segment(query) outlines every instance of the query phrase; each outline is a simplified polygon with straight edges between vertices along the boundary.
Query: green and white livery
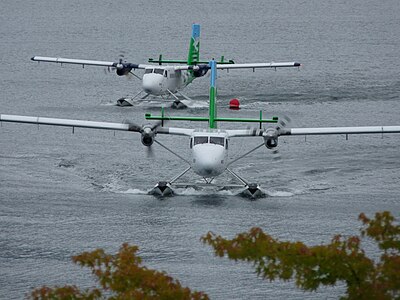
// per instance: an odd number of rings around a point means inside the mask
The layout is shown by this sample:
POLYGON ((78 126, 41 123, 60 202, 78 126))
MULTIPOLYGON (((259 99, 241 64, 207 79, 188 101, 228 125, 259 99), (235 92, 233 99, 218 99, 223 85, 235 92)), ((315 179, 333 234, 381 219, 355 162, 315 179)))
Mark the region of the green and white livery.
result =
MULTIPOLYGON (((54 57, 35 56, 31 58, 33 61, 44 62, 50 62, 62 64, 75 64, 84 66, 89 65, 106 67, 110 69, 114 69, 117 75, 121 76, 130 75, 142 81, 142 89, 135 96, 121 98, 117 101, 117 105, 124 106, 130 106, 138 102, 153 100, 171 101, 174 108, 182 108, 186 106, 180 100, 194 101, 182 93, 182 90, 196 79, 205 76, 209 69, 208 61, 200 61, 200 24, 192 24, 192 35, 190 40, 187 60, 174 60, 163 59, 161 54, 158 59, 150 58, 147 64, 138 64, 120 60, 116 62, 54 57), (142 77, 133 72, 136 70, 144 70, 142 77)), ((223 69, 236 69, 247 68, 251 69, 264 68, 299 67, 301 64, 294 62, 236 64, 231 60, 226 61, 223 55, 218 63, 218 68, 223 69)))
POLYGON ((230 168, 234 163, 258 149, 264 146, 268 149, 275 149, 278 145, 278 139, 284 136, 303 135, 362 134, 377 134, 400 133, 400 126, 382 126, 303 128, 287 128, 284 122, 277 117, 273 117, 269 119, 264 119, 260 111, 260 118, 225 118, 217 116, 216 81, 216 75, 218 67, 216 61, 211 61, 208 66, 211 71, 209 111, 207 116, 166 116, 162 108, 161 115, 156 116, 146 113, 145 119, 159 121, 153 124, 139 125, 132 123, 115 123, 36 117, 11 115, 0 115, 0 122, 30 123, 28 124, 89 128, 118 131, 139 132, 143 146, 150 147, 155 143, 164 148, 187 164, 187 167, 173 178, 157 183, 152 192, 164 196, 173 194, 173 186, 179 186, 179 180, 183 175, 192 170, 196 174, 204 179, 204 185, 212 185, 214 178, 226 172, 230 174, 237 179, 241 192, 253 198, 263 194, 258 184, 249 182, 230 168), (242 138, 260 138, 260 144, 237 158, 229 161, 228 151, 231 139, 242 138), (173 135, 188 136, 188 146, 192 155, 189 161, 180 155, 181 147, 174 149, 169 148, 159 141, 158 135, 173 135), (179 127, 167 127, 163 124, 167 121, 183 121, 208 122, 208 127, 183 128, 179 127), (243 129, 218 129, 217 124, 221 122, 242 123, 243 129), (247 128, 246 123, 258 124, 255 128, 247 128))

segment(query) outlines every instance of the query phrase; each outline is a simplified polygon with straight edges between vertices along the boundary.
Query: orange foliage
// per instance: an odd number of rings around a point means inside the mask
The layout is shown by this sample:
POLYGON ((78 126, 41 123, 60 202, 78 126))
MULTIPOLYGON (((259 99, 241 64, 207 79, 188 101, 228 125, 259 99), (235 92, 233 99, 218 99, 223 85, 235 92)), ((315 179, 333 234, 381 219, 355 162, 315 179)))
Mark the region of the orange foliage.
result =
POLYGON ((91 290, 81 291, 75 286, 56 287, 54 288, 44 287, 34 290, 31 295, 31 299, 105 299, 105 295, 112 295, 107 299, 191 299, 195 300, 208 299, 207 294, 200 292, 192 292, 189 288, 181 286, 180 282, 170 277, 165 273, 149 269, 141 265, 141 258, 135 255, 139 247, 129 245, 125 243, 121 247, 118 253, 114 255, 106 254, 101 248, 91 252, 85 252, 79 255, 73 257, 73 262, 83 267, 89 267, 99 283, 100 287, 91 290))
POLYGON ((329 244, 309 247, 301 242, 281 242, 265 233, 259 228, 253 228, 248 232, 238 234, 234 239, 229 240, 210 232, 201 238, 203 242, 212 246, 216 255, 222 257, 226 256, 230 259, 252 262, 258 275, 271 281, 278 279, 287 280, 294 279, 297 286, 305 290, 312 291, 323 285, 334 285, 339 281, 345 282, 347 286, 347 295, 342 299, 400 299, 400 226, 393 224, 394 219, 389 212, 375 214, 375 219, 370 220, 362 213, 359 218, 367 228, 361 229, 361 236, 367 236, 375 240, 384 252, 380 261, 376 263, 365 255, 364 251, 361 247, 361 238, 357 236, 353 236, 346 239, 339 235, 334 237, 329 244))
MULTIPOLYGON (((335 285, 339 280, 347 285, 346 295, 342 299, 400 299, 400 226, 393 223, 396 219, 388 212, 376 213, 374 220, 368 218, 362 213, 359 218, 365 227, 360 230, 362 235, 345 238, 339 235, 333 237, 330 243, 325 245, 308 246, 301 242, 280 241, 265 233, 259 228, 253 228, 248 232, 238 234, 234 239, 229 240, 210 232, 201 238, 203 242, 212 246, 216 255, 222 257, 226 256, 230 259, 252 262, 258 275, 271 281, 278 279, 287 280, 294 279, 297 286, 305 290, 313 291, 321 286, 335 285), (382 251, 380 261, 376 262, 366 256, 361 246, 361 240, 364 236, 373 239, 382 251)), ((180 282, 169 277, 166 273, 148 269, 142 265, 141 258, 136 255, 139 247, 123 244, 116 255, 106 254, 102 249, 83 253, 73 257, 73 262, 81 266, 90 268, 100 287, 82 291, 75 286, 68 286, 51 288, 45 287, 35 289, 31 294, 31 299, 106 299, 175 299, 209 299, 204 292, 192 292, 189 288, 181 286, 180 282)))

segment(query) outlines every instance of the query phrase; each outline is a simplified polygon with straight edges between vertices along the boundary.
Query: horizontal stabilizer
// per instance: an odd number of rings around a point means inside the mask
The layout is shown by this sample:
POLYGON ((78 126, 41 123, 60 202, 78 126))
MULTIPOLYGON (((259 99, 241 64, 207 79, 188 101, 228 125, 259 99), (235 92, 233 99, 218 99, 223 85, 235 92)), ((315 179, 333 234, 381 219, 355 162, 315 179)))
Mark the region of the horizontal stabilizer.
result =
MULTIPOLYGON (((148 61, 150 63, 156 63, 160 65, 164 64, 186 64, 188 63, 187 60, 178 60, 170 59, 172 60, 166 59, 162 59, 160 54, 160 58, 158 59, 149 58, 148 61)), ((236 63, 232 60, 225 60, 222 55, 221 60, 217 61, 217 64, 232 64, 236 63)), ((195 64, 207 64, 210 62, 208 61, 199 61, 195 64)))
MULTIPOLYGON (((172 121, 170 120, 179 121, 192 121, 209 122, 209 117, 199 117, 195 116, 191 117, 181 116, 154 116, 149 113, 145 113, 145 118, 148 120, 159 120, 172 121)), ((254 123, 277 123, 278 121, 278 117, 272 117, 272 119, 240 118, 231 118, 217 117, 213 120, 219 122, 233 122, 254 123)))

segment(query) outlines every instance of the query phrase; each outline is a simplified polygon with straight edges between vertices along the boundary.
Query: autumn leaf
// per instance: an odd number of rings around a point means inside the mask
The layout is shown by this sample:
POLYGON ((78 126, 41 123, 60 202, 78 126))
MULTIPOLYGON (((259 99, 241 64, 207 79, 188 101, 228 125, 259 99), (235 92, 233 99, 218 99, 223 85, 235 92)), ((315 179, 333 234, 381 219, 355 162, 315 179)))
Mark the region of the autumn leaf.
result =
POLYGON ((342 299, 400 299, 400 228, 398 224, 394 224, 394 217, 388 212, 376 213, 375 219, 370 219, 361 213, 359 217, 365 228, 361 229, 361 236, 353 236, 345 238, 339 235, 333 237, 330 243, 325 245, 308 246, 301 242, 280 241, 263 232, 260 228, 254 227, 247 232, 241 233, 230 240, 211 232, 207 233, 201 239, 204 243, 210 245, 214 250, 215 255, 235 260, 243 260, 253 264, 257 275, 271 281, 279 279, 286 281, 294 278, 296 286, 307 291, 314 291, 322 286, 332 286, 342 281, 347 285, 346 296, 342 299), (361 246, 362 237, 372 238, 383 251, 380 261, 375 263, 373 259, 367 257, 361 246))

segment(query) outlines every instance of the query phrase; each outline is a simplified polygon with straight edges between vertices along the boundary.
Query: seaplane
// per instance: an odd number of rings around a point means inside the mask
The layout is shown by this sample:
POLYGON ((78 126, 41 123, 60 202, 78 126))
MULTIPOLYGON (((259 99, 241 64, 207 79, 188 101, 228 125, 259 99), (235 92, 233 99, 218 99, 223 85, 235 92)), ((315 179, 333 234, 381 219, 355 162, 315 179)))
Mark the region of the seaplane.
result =
MULTIPOLYGON (((150 58, 147 62, 159 65, 145 64, 138 64, 125 61, 121 58, 117 62, 53 57, 35 56, 30 59, 39 62, 48 62, 62 64, 74 64, 84 66, 96 66, 105 67, 109 70, 114 70, 118 76, 132 76, 142 81, 142 89, 132 97, 123 97, 117 100, 117 105, 122 106, 131 106, 142 101, 162 100, 172 102, 172 108, 186 108, 183 100, 194 101, 186 95, 182 93, 182 90, 197 78, 205 76, 208 72, 209 68, 208 61, 201 61, 199 56, 200 52, 200 24, 192 24, 192 34, 189 45, 189 51, 187 60, 171 60, 163 59, 162 54, 156 59, 150 58), (137 70, 144 70, 142 77, 138 76, 134 71, 137 70)), ((218 62, 217 68, 226 70, 235 69, 250 69, 267 68, 272 69, 292 67, 300 67, 302 64, 295 62, 283 62, 251 63, 237 64, 232 60, 226 60, 223 55, 218 62)))
POLYGON ((207 116, 167 116, 162 107, 160 115, 145 114, 145 119, 154 122, 150 124, 140 125, 130 122, 115 123, 27 116, 10 115, 0 114, 0 122, 10 122, 73 127, 87 128, 140 133, 141 141, 144 146, 149 147, 156 143, 186 163, 187 167, 174 177, 168 180, 158 182, 150 192, 160 196, 174 195, 174 187, 179 185, 178 179, 191 170, 203 180, 205 185, 213 186, 213 180, 225 172, 229 173, 233 178, 237 180, 240 187, 238 194, 243 194, 251 198, 256 198, 264 195, 258 183, 251 183, 231 169, 231 165, 263 146, 269 149, 275 149, 278 145, 278 138, 303 135, 340 135, 371 134, 400 133, 400 126, 372 126, 350 127, 331 127, 289 128, 285 119, 275 116, 265 119, 260 111, 260 118, 236 118, 218 117, 217 112, 217 91, 216 84, 217 62, 212 59, 209 63, 211 74, 209 96, 209 108, 207 116), (188 145, 192 155, 190 161, 171 149, 158 140, 158 136, 166 134, 189 137, 188 145), (260 144, 234 159, 229 160, 228 152, 230 140, 234 138, 248 138, 257 137, 261 139, 260 144), (196 129, 177 127, 166 127, 164 122, 183 121, 207 122, 209 127, 196 129), (219 129, 217 125, 223 122, 260 124, 255 128, 231 129, 219 129))

